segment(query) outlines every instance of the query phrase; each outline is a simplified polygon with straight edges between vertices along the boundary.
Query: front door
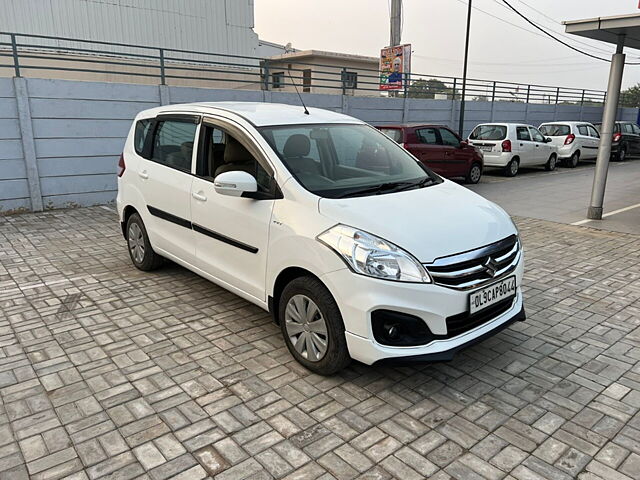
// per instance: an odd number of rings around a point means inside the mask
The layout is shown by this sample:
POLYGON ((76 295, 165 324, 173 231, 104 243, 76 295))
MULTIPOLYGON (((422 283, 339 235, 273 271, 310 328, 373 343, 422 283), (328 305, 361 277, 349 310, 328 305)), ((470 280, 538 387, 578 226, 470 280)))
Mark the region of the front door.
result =
POLYGON ((463 149, 461 145, 461 140, 457 135, 447 128, 438 128, 444 150, 444 161, 443 165, 444 175, 448 177, 462 177, 467 175, 469 168, 469 163, 471 154, 471 150, 463 149))
POLYGON ((516 126, 516 142, 514 150, 517 151, 520 159, 520 166, 526 166, 536 164, 536 153, 529 129, 525 126, 516 126))
POLYGON ((195 251, 190 223, 192 170, 193 145, 200 117, 171 115, 157 117, 152 126, 152 135, 148 135, 147 144, 138 165, 137 180, 138 187, 144 199, 147 211, 142 213, 152 245, 169 253, 192 265, 195 251))
POLYGON ((265 301, 265 279, 269 229, 274 200, 275 185, 271 168, 262 157, 257 162, 255 153, 257 148, 248 135, 244 134, 236 124, 228 124, 223 120, 206 120, 201 127, 196 169, 191 191, 191 210, 196 249, 197 267, 225 284, 261 301, 265 301), (259 191, 266 198, 260 199, 226 196, 216 192, 213 179, 221 172, 241 170, 252 174, 257 179, 259 191))

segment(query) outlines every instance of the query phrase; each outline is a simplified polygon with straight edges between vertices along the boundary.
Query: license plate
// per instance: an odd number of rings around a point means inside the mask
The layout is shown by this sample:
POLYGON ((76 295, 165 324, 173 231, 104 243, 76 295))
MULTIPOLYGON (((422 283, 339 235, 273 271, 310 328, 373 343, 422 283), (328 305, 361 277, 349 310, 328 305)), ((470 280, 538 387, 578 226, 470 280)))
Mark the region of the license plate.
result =
POLYGON ((470 313, 472 314, 489 307, 507 298, 515 296, 516 292, 516 280, 515 275, 470 294, 469 300, 470 308, 470 313))
POLYGON ((491 152, 493 150, 493 146, 481 146, 480 149, 485 152, 491 152))

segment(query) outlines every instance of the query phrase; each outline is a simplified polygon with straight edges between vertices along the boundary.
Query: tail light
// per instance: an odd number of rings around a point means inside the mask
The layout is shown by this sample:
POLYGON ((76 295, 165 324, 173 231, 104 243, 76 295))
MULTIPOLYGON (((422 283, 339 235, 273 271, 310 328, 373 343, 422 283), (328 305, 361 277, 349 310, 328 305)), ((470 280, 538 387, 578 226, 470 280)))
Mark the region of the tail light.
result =
POLYGON ((574 134, 570 134, 565 138, 564 145, 570 145, 575 140, 575 136, 574 134))
POLYGON ((512 144, 510 140, 504 140, 501 145, 503 153, 504 152, 511 152, 512 150, 512 144))
POLYGON ((620 133, 615 133, 613 136, 613 142, 617 142, 621 140, 622 134, 620 133))
POLYGON ((120 159, 119 157, 117 172, 117 176, 120 177, 122 176, 126 168, 124 157, 124 154, 121 154, 120 159))

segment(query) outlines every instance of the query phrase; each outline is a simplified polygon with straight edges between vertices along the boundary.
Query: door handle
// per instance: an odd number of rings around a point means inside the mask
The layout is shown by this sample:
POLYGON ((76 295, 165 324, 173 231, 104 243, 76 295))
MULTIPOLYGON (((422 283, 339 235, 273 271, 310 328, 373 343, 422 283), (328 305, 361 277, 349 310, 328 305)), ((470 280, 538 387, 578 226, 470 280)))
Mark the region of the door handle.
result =
POLYGON ((142 172, 138 172, 139 177, 143 179, 148 179, 149 177, 148 173, 145 171, 140 171, 142 172))
POLYGON ((523 143, 520 143, 521 148, 523 145, 523 143))
POLYGON ((193 191, 192 196, 193 198, 199 201, 205 202, 207 201, 207 197, 199 192, 198 193, 194 192, 193 191))

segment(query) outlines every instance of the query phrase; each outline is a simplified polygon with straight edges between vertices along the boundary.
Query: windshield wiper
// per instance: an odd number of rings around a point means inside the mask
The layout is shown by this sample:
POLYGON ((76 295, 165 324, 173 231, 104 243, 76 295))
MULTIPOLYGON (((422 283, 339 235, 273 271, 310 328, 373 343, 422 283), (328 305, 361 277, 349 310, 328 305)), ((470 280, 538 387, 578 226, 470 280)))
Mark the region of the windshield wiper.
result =
POLYGON ((365 195, 370 194, 380 194, 384 192, 391 191, 395 191, 417 185, 412 182, 401 181, 403 182, 389 182, 380 184, 373 187, 368 187, 360 189, 350 190, 337 198, 344 198, 348 197, 365 195))
POLYGON ((402 191, 407 190, 413 188, 422 188, 436 183, 435 180, 428 176, 416 183, 412 183, 408 185, 401 188, 397 189, 397 191, 402 191))

